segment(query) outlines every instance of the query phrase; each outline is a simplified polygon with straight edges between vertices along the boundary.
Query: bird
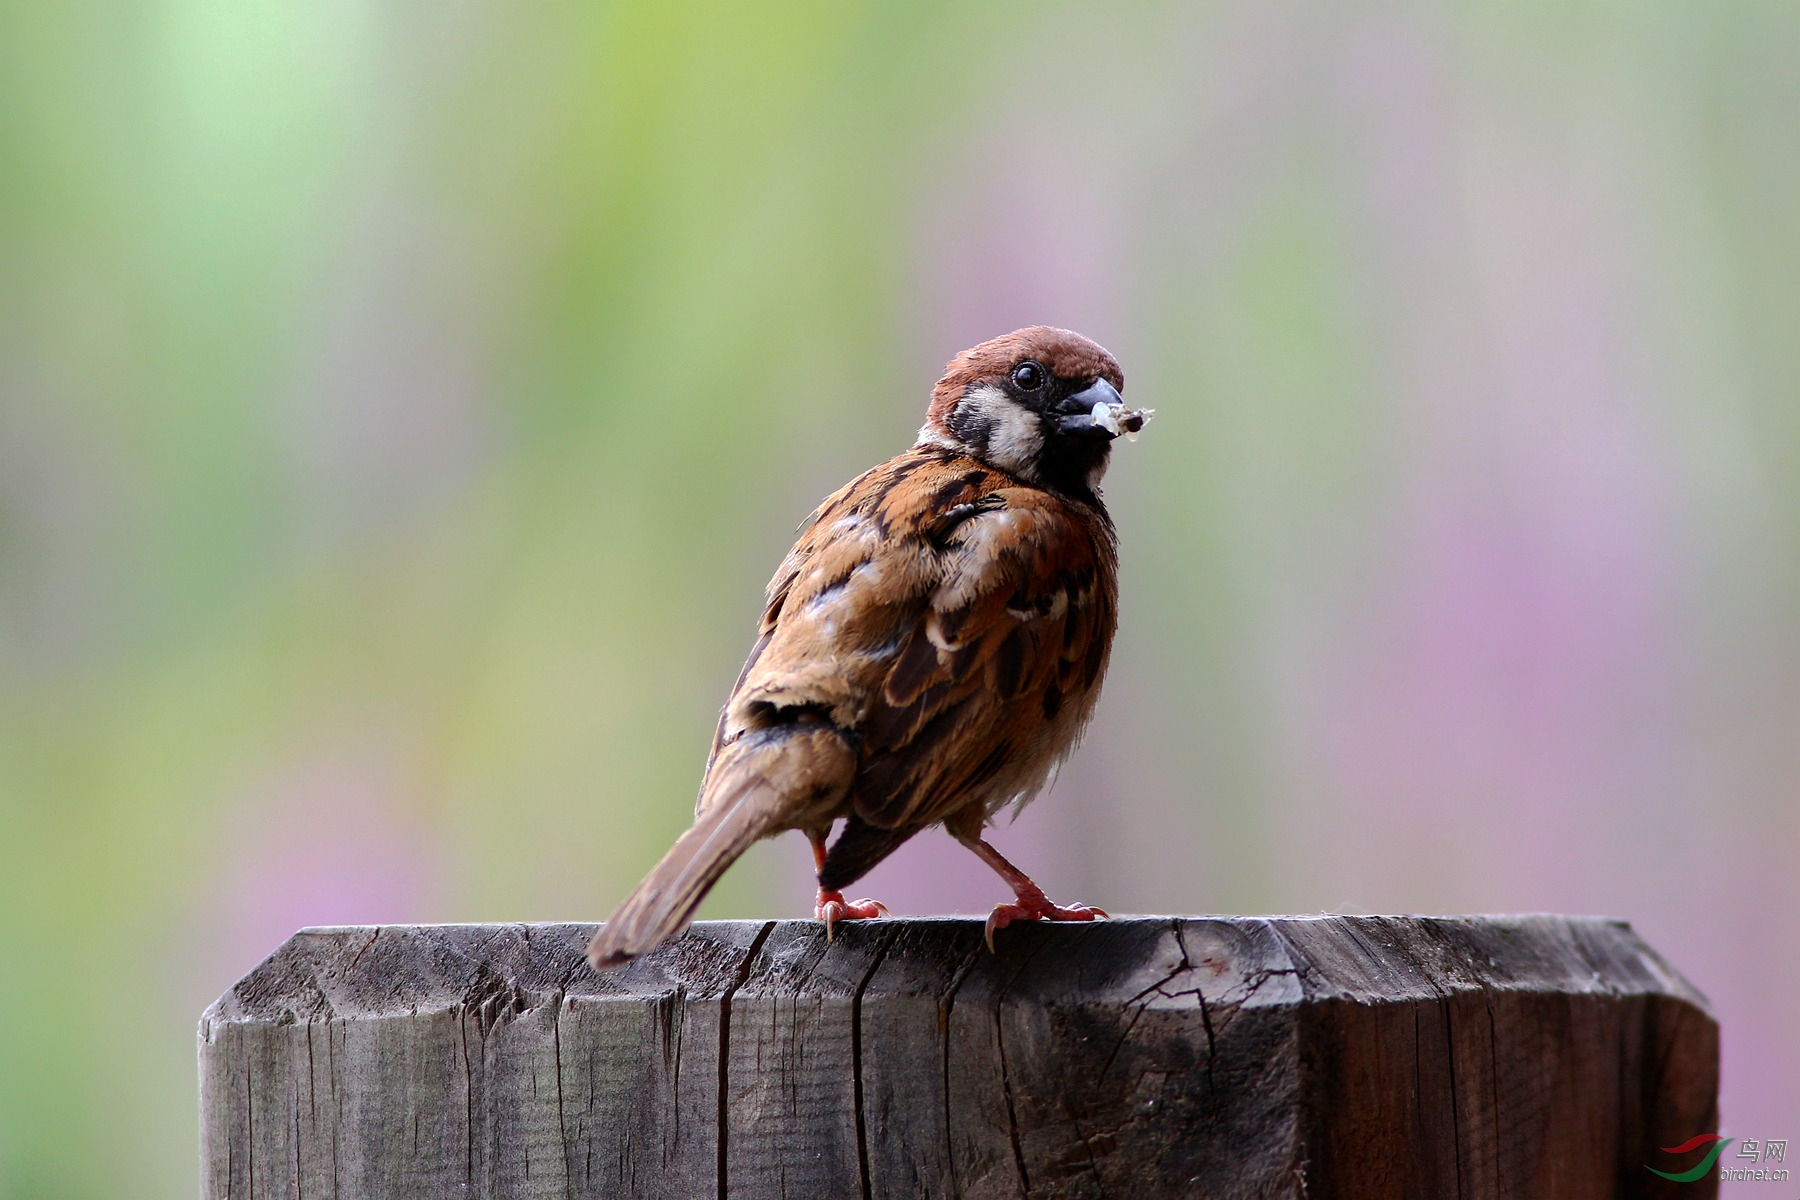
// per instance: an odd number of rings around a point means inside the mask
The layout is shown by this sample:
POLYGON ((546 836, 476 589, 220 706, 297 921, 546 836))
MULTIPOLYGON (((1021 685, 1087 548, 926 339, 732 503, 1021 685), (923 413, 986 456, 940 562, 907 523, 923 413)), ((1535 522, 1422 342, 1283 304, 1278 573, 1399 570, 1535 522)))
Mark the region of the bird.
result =
POLYGON ((845 899, 843 892, 915 834, 938 825, 997 872, 1015 895, 994 907, 985 927, 990 951, 997 931, 1018 920, 1089 921, 1108 915, 1092 905, 1058 905, 982 836, 997 813, 1032 800, 1074 748, 1092 718, 1117 626, 1117 539, 1099 488, 1117 436, 1134 437, 1154 411, 1125 406, 1120 364, 1099 344, 1066 329, 1032 325, 956 354, 935 386, 916 444, 828 496, 809 517, 769 584, 755 640, 719 717, 702 778, 694 822, 592 938, 588 958, 595 971, 621 966, 684 930, 710 888, 751 843, 783 832, 802 830, 812 844, 818 889, 814 914, 831 938, 838 922, 891 916, 879 901, 845 899))

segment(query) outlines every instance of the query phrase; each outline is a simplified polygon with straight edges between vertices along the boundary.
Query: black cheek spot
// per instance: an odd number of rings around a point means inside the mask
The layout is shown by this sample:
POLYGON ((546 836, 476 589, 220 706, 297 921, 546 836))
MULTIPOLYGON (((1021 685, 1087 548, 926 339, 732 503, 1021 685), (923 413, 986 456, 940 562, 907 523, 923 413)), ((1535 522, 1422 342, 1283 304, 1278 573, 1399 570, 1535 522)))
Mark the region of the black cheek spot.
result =
POLYGON ((1043 696, 1042 701, 1045 720, 1053 720, 1060 710, 1063 699, 1063 692, 1053 684, 1048 687, 1043 696))
POLYGON ((988 448, 994 428, 993 421, 970 404, 959 404, 948 416, 947 423, 953 434, 969 449, 984 453, 988 448))

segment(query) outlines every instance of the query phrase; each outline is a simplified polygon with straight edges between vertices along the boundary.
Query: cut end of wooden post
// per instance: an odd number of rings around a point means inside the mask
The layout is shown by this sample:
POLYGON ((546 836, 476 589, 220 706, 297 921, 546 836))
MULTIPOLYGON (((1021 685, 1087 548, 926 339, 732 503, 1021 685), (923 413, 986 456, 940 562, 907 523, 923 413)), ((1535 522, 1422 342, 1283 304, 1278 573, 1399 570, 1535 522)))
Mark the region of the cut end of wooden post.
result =
POLYGON ((1653 1173, 1687 1168, 1659 1150, 1716 1130, 1717 1028, 1704 998, 1621 922, 1591 917, 1120 918, 1087 924, 1014 923, 988 951, 980 918, 843 922, 828 942, 820 922, 708 922, 634 960, 589 962, 592 924, 305 929, 208 1009, 200 1027, 205 1195, 291 1195, 554 1197, 706 1196, 1139 1195, 1402 1197, 1715 1195, 1717 1180, 1675 1185, 1653 1173))

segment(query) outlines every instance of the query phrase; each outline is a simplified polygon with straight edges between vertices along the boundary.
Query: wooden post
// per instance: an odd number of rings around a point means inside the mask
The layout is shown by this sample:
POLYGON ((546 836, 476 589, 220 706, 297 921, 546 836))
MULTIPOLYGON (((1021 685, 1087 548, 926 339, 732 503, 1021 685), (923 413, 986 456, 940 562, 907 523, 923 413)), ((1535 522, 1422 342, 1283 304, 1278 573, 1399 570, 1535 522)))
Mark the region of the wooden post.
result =
POLYGON ((1717 1181, 1671 1184, 1646 1167, 1677 1173, 1699 1159, 1658 1151, 1716 1131, 1717 1027, 1702 997, 1619 921, 1534 917, 1155 918, 1004 929, 990 955, 978 919, 885 920, 840 926, 831 944, 817 922, 708 922, 625 969, 596 976, 583 960, 593 925, 336 928, 302 930, 207 1011, 199 1027, 204 1195, 219 1200, 586 1197, 754 1198, 1087 1197, 1582 1198, 1716 1195, 1717 1181))

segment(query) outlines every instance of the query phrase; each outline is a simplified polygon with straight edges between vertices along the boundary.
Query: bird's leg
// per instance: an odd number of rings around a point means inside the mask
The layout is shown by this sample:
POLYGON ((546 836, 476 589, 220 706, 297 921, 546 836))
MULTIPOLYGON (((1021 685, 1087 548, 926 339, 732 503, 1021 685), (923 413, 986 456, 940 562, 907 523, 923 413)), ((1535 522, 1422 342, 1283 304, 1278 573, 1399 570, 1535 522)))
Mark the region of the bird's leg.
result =
MULTIPOLYGON (((869 919, 892 916, 886 906, 877 901, 866 899, 847 902, 840 891, 828 890, 820 886, 815 904, 815 919, 823 921, 826 925, 828 942, 832 940, 836 922, 843 920, 869 919)), ((830 829, 806 831, 813 850, 816 871, 822 871, 826 855, 826 841, 830 829)))
POLYGON ((977 834, 952 833, 956 838, 997 872, 1015 892, 1017 901, 996 905, 985 924, 988 949, 994 951, 994 933, 1016 920, 1088 921, 1109 916, 1105 911, 1088 905, 1059 906, 1051 902, 1040 887, 977 834))

